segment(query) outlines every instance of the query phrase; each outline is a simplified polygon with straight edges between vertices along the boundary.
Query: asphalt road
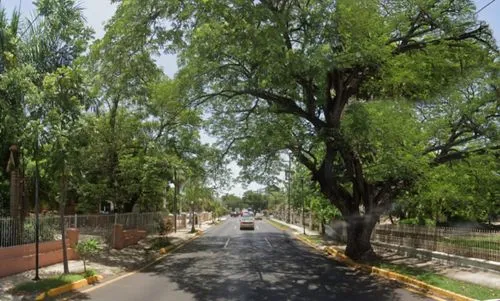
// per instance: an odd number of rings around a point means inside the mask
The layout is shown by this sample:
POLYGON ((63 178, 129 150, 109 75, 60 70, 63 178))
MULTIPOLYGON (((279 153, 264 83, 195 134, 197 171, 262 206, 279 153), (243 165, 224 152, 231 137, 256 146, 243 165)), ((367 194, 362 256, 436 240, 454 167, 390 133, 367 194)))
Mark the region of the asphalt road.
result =
POLYGON ((270 300, 274 301, 289 300, 432 300, 399 287, 396 283, 362 274, 326 257, 264 221, 257 221, 255 231, 239 231, 238 218, 230 218, 222 224, 210 229, 202 236, 184 246, 150 267, 140 272, 79 295, 74 299, 89 300, 118 300, 122 301, 143 300, 174 300, 178 301, 205 300, 270 300))

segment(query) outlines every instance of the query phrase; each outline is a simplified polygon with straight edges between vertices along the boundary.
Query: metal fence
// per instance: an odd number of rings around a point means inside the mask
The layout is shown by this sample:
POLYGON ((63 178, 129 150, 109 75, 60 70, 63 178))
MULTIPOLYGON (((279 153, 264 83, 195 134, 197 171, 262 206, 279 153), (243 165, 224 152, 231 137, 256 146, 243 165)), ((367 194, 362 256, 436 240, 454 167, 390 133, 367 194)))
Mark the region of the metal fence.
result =
MULTIPOLYGON (((107 241, 111 238, 114 224, 122 224, 125 229, 139 228, 150 233, 156 232, 158 223, 165 215, 165 213, 159 212, 153 212, 149 213, 129 213, 105 215, 72 215, 64 217, 64 223, 66 228, 79 228, 80 235, 97 236, 107 241)), ((33 243, 35 242, 35 217, 30 216, 21 221, 20 219, 4 218, 0 218, 0 247, 5 247, 33 243)), ((40 216, 39 220, 40 224, 39 238, 40 242, 49 241, 61 238, 60 223, 60 216, 40 216)))
POLYGON ((433 227, 406 225, 377 225, 372 235, 372 241, 376 241, 399 245, 414 248, 419 248, 467 257, 477 258, 495 261, 500 261, 500 231, 465 228, 437 227, 433 227))

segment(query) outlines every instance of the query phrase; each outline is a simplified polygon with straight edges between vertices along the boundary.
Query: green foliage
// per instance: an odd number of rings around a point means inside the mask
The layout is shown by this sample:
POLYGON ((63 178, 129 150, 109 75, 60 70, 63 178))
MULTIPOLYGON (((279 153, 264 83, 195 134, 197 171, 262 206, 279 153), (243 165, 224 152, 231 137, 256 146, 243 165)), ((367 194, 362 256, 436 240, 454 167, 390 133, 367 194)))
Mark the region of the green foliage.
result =
POLYGON ((157 234, 163 235, 167 234, 173 231, 174 227, 174 225, 171 219, 166 219, 160 215, 155 217, 156 231, 159 233, 157 234))
POLYGON ((12 290, 12 292, 17 293, 24 293, 33 294, 45 292, 49 291, 51 289, 74 282, 80 280, 84 279, 87 275, 77 274, 62 274, 64 275, 49 277, 51 278, 42 279, 39 281, 30 281, 17 284, 12 290))
POLYGON ((86 265, 88 261, 100 251, 99 244, 99 242, 95 239, 87 239, 89 240, 82 241, 77 244, 75 248, 76 251, 82 260, 84 264, 84 272, 87 272, 86 265))

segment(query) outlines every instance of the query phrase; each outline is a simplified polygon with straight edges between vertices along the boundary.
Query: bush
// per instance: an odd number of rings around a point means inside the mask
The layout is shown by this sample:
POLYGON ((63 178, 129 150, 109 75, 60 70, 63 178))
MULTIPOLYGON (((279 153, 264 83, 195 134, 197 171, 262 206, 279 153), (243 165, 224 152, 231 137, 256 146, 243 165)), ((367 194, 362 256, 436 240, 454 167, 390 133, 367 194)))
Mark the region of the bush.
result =
POLYGON ((169 218, 168 217, 165 221, 164 217, 160 216, 159 216, 155 218, 156 220, 156 230, 160 235, 164 235, 167 234, 173 230, 173 223, 171 219, 169 218))
MULTIPOLYGON (((56 235, 60 233, 59 224, 59 219, 55 218, 52 218, 45 220, 41 218, 40 220, 39 237, 40 242, 51 241, 55 240, 56 235)), ((24 243, 31 243, 35 242, 35 219, 30 219, 24 223, 24 228, 23 233, 24 243)))
POLYGON ((417 218, 407 218, 409 219, 404 219, 399 221, 399 224, 406 225, 412 225, 431 226, 435 226, 435 221, 431 219, 427 218, 423 219, 417 218))
POLYGON ((82 260, 84 264, 84 273, 86 273, 87 272, 86 267, 87 262, 91 256, 92 256, 96 255, 99 251, 99 242, 95 239, 88 239, 88 240, 80 242, 76 245, 76 251, 82 260))

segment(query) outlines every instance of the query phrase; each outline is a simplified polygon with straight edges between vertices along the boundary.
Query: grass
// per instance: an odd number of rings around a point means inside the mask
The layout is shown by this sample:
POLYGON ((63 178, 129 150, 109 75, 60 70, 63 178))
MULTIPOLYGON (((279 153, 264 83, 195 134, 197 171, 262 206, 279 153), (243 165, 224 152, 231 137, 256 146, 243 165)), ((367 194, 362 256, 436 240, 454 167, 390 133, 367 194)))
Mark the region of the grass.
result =
POLYGON ((172 244, 168 238, 169 237, 157 237, 159 238, 155 238, 151 245, 151 248, 155 250, 156 250, 170 246, 172 244))
POLYGON ((462 281, 453 279, 416 267, 409 267, 404 265, 382 262, 375 264, 375 266, 409 276, 431 285, 447 290, 472 298, 481 300, 492 299, 500 297, 500 289, 496 289, 462 281))
POLYGON ((462 247, 472 247, 493 250, 500 251, 500 236, 498 237, 493 237, 489 240, 482 237, 454 238, 446 238, 440 241, 462 247))
POLYGON ((292 229, 280 223, 274 221, 270 219, 267 221, 275 227, 282 230, 290 230, 292 229))
POLYGON ((309 235, 299 234, 298 236, 302 238, 310 241, 316 244, 323 244, 325 243, 323 237, 320 235, 309 235))
POLYGON ((12 293, 19 294, 26 294, 47 292, 51 289, 67 284, 95 275, 95 271, 88 269, 86 273, 75 273, 65 274, 59 275, 37 281, 29 281, 18 284, 11 290, 12 293))

